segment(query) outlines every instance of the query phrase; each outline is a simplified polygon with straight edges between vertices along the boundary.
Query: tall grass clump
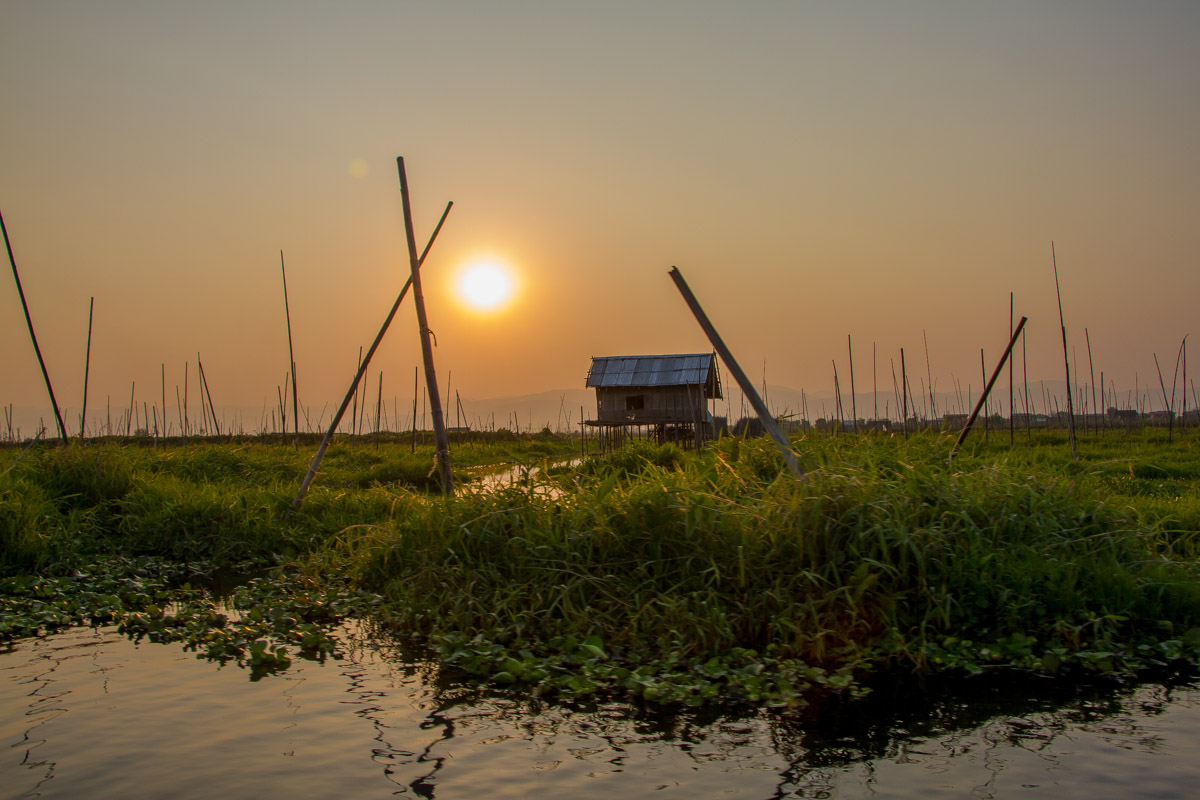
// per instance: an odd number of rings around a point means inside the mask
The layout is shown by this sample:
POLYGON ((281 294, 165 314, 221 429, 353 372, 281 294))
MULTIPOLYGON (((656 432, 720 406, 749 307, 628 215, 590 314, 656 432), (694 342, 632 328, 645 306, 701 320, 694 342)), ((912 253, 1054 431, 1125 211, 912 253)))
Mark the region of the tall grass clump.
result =
POLYGON ((882 666, 983 668, 1000 663, 1056 669, 1064 662, 1137 657, 1141 646, 1167 653, 1200 623, 1200 588, 1194 556, 1133 513, 1082 493, 1077 482, 964 455, 951 471, 916 444, 862 443, 852 451, 810 451, 818 466, 804 482, 788 477, 768 444, 728 439, 693 457, 645 448, 594 461, 568 481, 536 480, 492 494, 468 494, 455 502, 411 496, 387 524, 343 536, 341 547, 364 584, 385 593, 405 623, 442 636, 483 637, 534 652, 555 640, 594 638, 631 661, 666 657, 700 662, 737 649, 750 648, 829 669, 882 666))

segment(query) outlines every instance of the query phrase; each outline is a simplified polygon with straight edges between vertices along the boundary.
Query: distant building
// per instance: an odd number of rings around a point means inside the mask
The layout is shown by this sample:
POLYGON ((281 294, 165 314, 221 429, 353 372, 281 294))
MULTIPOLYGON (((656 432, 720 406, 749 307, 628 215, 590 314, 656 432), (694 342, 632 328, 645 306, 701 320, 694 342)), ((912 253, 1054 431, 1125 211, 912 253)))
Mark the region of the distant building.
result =
POLYGON ((586 379, 586 386, 596 390, 597 418, 586 423, 598 429, 605 447, 616 446, 627 437, 652 438, 661 444, 670 441, 697 445, 714 435, 713 419, 708 407, 708 401, 723 398, 716 354, 712 353, 698 354, 646 355, 594 357, 586 379))

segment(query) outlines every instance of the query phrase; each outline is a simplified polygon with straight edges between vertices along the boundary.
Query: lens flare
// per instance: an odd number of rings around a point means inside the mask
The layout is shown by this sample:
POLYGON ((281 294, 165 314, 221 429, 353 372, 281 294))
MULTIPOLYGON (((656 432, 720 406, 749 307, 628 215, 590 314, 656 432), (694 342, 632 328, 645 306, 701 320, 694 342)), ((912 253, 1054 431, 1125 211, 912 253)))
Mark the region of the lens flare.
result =
POLYGON ((460 298, 469 307, 478 311, 495 311, 507 304, 514 294, 515 284, 511 271, 504 265, 494 261, 479 261, 468 265, 458 276, 457 289, 460 298))

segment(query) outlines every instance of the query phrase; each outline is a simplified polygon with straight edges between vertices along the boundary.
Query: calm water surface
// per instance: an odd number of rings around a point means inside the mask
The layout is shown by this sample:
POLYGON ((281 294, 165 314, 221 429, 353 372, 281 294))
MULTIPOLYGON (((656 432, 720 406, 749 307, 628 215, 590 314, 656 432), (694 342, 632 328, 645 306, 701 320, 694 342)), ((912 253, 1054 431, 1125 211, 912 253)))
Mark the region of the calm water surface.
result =
POLYGON ((176 645, 134 644, 111 629, 77 629, 43 639, 19 641, 0 657, 0 798, 367 798, 401 796, 435 798, 632 798, 669 796, 695 798, 1191 798, 1200 795, 1200 691, 1193 685, 1102 686, 1075 693, 1026 681, 967 695, 942 688, 935 697, 897 688, 865 704, 843 704, 801 721, 783 722, 769 714, 704 719, 652 716, 634 706, 615 703, 584 709, 533 705, 473 692, 440 679, 437 670, 346 626, 344 658, 321 664, 296 660, 287 672, 251 681, 246 670, 199 660, 176 645))

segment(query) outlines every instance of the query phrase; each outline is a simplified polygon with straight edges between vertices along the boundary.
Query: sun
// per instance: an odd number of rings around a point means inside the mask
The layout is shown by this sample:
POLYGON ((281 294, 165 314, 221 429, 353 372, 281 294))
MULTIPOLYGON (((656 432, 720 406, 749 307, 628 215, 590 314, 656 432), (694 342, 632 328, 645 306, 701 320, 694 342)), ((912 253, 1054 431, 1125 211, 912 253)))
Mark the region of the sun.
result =
POLYGON ((505 306, 513 298, 515 283, 511 270, 505 264, 492 260, 471 262, 458 275, 456 286, 459 298, 469 307, 474 310, 484 312, 496 311, 505 306))

